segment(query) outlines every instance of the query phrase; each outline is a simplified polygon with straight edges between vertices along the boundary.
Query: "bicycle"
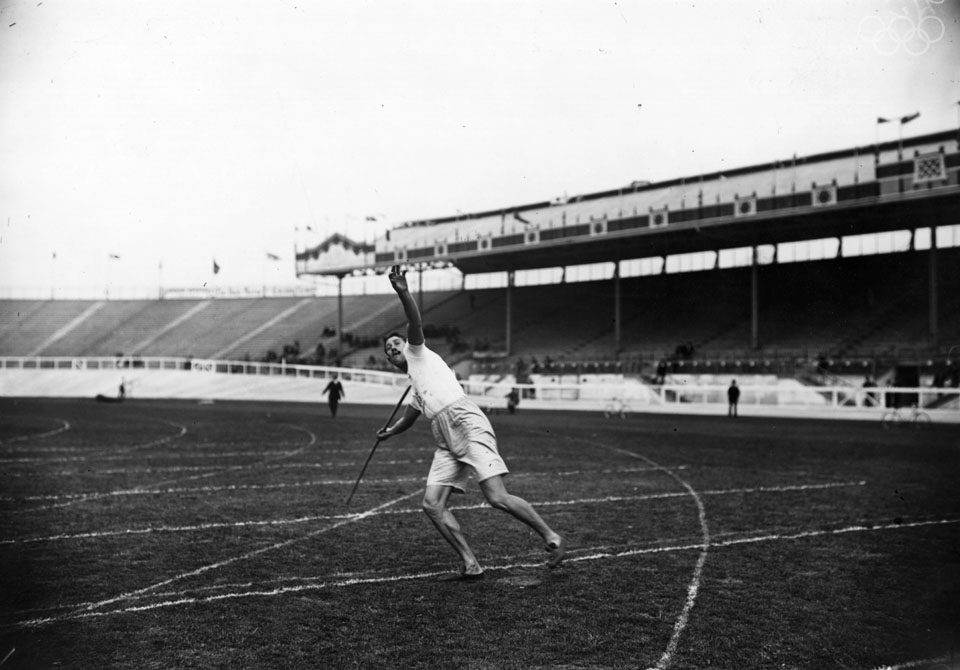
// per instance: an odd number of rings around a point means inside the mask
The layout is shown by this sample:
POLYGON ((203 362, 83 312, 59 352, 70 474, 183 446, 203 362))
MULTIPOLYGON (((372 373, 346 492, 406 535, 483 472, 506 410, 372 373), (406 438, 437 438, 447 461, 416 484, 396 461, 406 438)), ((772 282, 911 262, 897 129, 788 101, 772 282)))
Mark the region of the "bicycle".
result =
POLYGON ((909 414, 899 408, 884 412, 881 418, 881 423, 884 429, 890 429, 897 426, 909 424, 913 425, 914 429, 919 429, 921 425, 929 425, 931 422, 931 417, 925 412, 921 410, 915 404, 910 407, 909 414))

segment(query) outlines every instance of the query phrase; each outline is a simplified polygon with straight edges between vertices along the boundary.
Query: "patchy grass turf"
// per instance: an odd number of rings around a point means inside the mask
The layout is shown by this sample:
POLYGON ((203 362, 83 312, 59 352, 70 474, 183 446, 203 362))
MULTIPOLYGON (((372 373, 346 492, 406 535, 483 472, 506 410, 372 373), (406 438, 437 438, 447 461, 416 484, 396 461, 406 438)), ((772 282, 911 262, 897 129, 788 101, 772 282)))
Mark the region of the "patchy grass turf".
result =
POLYGON ((342 504, 388 409, 345 405, 336 422, 319 406, 246 403, 131 402, 106 406, 91 401, 0 400, 0 656, 2 669, 59 667, 552 668, 821 668, 932 667, 957 652, 960 603, 960 435, 953 425, 886 432, 876 423, 634 415, 623 421, 576 413, 526 413, 492 416, 509 467, 509 489, 530 501, 570 542, 569 561, 548 572, 541 540, 519 522, 484 505, 476 487, 455 499, 458 517, 487 571, 485 581, 466 584, 438 583, 435 577, 456 568, 455 557, 419 510, 419 495, 432 450, 427 422, 381 446, 350 508, 342 504))

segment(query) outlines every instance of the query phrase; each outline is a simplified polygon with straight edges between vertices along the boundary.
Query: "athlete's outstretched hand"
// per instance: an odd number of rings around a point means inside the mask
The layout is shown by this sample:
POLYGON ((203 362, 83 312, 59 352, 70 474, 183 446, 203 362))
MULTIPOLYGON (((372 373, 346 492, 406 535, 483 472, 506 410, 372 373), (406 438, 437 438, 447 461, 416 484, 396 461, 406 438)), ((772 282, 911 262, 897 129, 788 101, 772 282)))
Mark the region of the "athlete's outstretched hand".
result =
POLYGON ((406 292, 409 290, 406 277, 406 271, 401 272, 399 264, 394 266, 393 265, 388 276, 394 290, 398 293, 406 292))

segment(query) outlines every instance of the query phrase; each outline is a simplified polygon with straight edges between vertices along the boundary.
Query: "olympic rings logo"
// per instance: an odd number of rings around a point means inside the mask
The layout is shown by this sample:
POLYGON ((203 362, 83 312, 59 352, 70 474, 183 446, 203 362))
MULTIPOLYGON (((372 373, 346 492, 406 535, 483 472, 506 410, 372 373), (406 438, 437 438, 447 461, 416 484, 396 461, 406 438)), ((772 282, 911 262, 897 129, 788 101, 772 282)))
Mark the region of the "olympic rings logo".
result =
POLYGON ((918 56, 927 52, 933 44, 940 41, 945 36, 945 26, 942 20, 936 16, 932 5, 942 4, 945 0, 914 0, 916 17, 906 8, 899 12, 887 11, 880 15, 866 16, 860 23, 858 32, 861 39, 872 44, 881 55, 892 56, 902 49, 906 53, 913 56, 918 56))

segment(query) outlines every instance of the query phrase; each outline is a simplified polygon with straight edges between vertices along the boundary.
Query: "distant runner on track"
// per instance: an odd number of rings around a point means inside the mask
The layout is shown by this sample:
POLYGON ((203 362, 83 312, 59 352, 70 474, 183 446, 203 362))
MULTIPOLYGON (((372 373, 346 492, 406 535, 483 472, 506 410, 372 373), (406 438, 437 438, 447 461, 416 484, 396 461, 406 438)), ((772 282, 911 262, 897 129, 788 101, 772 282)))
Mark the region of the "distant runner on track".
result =
POLYGON ((565 541, 552 530, 528 502, 506 491, 503 479, 508 470, 498 451, 496 438, 489 420, 479 407, 466 396, 454 373, 440 357, 426 346, 419 309, 409 290, 405 274, 395 265, 388 276, 399 297, 408 321, 407 339, 393 332, 384 339, 384 352, 391 363, 408 374, 414 393, 413 400, 405 407, 402 416, 392 425, 379 431, 378 438, 385 440, 410 428, 422 413, 431 421, 431 428, 437 446, 427 480, 423 509, 443 537, 460 556, 463 566, 459 574, 445 575, 443 581, 481 579, 484 571, 463 535, 458 522, 448 507, 449 497, 452 490, 463 494, 470 467, 474 470, 483 495, 492 507, 507 512, 530 527, 544 539, 549 557, 546 565, 552 569, 561 563, 565 552, 565 541))

